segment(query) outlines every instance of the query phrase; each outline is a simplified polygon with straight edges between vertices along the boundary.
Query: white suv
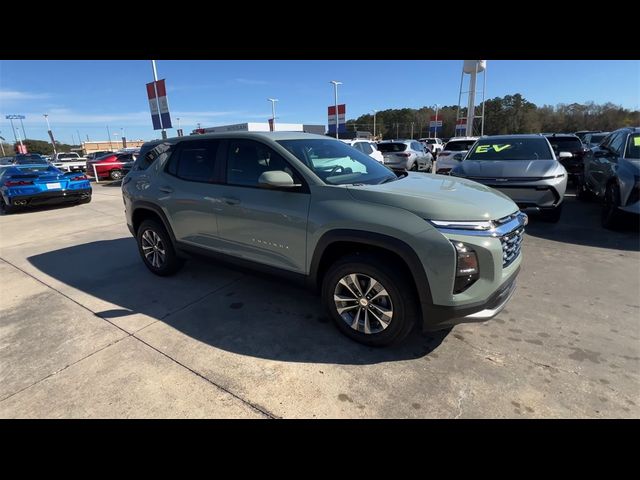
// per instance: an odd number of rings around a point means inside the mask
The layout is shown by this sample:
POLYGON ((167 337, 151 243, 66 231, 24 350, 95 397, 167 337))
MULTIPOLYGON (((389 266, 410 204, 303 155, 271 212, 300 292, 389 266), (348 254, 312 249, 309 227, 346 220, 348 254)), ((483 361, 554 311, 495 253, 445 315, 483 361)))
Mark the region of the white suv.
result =
POLYGON ((362 139, 355 139, 353 140, 341 140, 345 143, 368 155, 378 161, 379 163, 384 164, 384 159, 382 153, 377 149, 377 145, 370 141, 362 139))
POLYGON ((435 173, 444 174, 449 174, 452 168, 457 167, 471 147, 480 137, 454 137, 448 141, 440 153, 437 158, 435 173))
POLYGON ((444 145, 441 139, 437 138, 423 138, 419 140, 419 141, 427 146, 433 155, 434 157, 440 152, 444 149, 444 145))

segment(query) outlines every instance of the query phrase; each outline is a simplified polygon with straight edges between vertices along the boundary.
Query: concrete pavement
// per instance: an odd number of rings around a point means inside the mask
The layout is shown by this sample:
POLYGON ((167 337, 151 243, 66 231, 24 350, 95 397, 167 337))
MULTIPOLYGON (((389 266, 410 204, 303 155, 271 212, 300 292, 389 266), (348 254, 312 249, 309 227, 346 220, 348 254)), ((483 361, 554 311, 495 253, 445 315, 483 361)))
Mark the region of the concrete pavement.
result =
POLYGON ((0 417, 73 418, 144 418, 148 417, 283 418, 635 418, 640 417, 640 241, 637 230, 610 232, 599 228, 597 204, 579 204, 569 196, 561 222, 554 226, 532 218, 525 241, 524 260, 518 290, 506 310, 489 323, 460 325, 449 332, 427 335, 413 334, 404 345, 376 350, 356 344, 342 336, 326 317, 317 298, 302 289, 276 279, 239 271, 205 260, 190 260, 176 276, 161 279, 145 270, 125 224, 119 187, 95 184, 93 201, 86 205, 44 209, 0 217, 0 390, 0 417))

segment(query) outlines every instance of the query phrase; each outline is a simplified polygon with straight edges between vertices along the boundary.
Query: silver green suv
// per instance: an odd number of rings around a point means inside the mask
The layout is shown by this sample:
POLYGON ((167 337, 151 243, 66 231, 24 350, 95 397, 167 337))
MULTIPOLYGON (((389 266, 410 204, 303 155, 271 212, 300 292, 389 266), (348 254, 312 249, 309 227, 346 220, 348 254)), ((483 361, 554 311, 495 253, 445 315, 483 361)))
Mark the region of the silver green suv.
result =
POLYGON ((404 172, 396 174, 365 154, 336 139, 312 134, 239 132, 181 137, 144 145, 130 173, 124 178, 122 187, 128 227, 136 239, 143 263, 156 275, 174 274, 190 254, 199 254, 292 277, 319 291, 324 305, 340 330, 356 341, 377 347, 402 340, 416 324, 426 330, 440 330, 462 322, 484 321, 498 314, 513 294, 521 260, 521 245, 527 218, 506 195, 473 181, 431 174, 404 172))

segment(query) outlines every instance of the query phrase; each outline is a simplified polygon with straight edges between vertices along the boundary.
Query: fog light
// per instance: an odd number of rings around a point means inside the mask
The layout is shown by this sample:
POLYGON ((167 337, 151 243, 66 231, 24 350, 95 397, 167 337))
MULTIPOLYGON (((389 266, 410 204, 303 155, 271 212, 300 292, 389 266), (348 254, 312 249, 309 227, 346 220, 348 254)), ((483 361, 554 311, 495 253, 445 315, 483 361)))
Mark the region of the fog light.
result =
POLYGON ((463 243, 454 241, 453 243, 457 253, 456 274, 453 293, 455 294, 463 292, 473 284, 479 277, 479 266, 476 252, 471 248, 463 243))

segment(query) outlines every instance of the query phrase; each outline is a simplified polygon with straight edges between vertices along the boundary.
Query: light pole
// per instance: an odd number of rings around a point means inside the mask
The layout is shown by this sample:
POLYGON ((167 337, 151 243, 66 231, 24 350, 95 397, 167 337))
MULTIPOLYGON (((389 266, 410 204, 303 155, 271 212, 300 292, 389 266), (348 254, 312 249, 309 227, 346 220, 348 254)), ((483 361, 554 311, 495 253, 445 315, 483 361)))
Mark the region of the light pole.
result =
POLYGON ((110 130, 108 125, 107 125, 108 139, 110 147, 110 150, 113 151, 113 147, 112 143, 110 130))
POLYGON ((373 114, 373 135, 375 141, 376 135, 376 116, 377 110, 373 109, 375 110, 372 110, 373 114))
POLYGON ((177 130, 178 136, 182 136, 181 126, 180 119, 181 121, 180 117, 177 117, 178 127, 178 132, 177 130))
POLYGON ((16 128, 17 135, 17 139, 21 146, 20 153, 25 153, 24 150, 24 146, 22 140, 20 136, 20 133, 18 128, 16 128))
POLYGON ((343 83, 338 81, 333 80, 328 83, 332 83, 334 85, 334 89, 335 111, 335 138, 337 139, 339 138, 338 131, 339 120, 338 107, 338 85, 344 84, 343 83))
POLYGON ((57 154, 56 145, 55 147, 55 142, 52 131, 51 130, 48 118, 48 114, 43 114, 47 124, 48 133, 52 143, 53 151, 54 155, 57 154))
POLYGON ((279 101, 278 99, 272 98, 268 98, 267 100, 271 102, 272 106, 272 127, 274 132, 275 130, 275 118, 276 120, 275 111, 275 102, 279 101))
POLYGON ((0 146, 2 153, 3 158, 5 156, 4 143, 5 140, 4 137, 0 136, 0 146))
POLYGON ((437 138, 438 119, 438 111, 439 105, 437 104, 435 104, 435 122, 434 133, 434 137, 432 138, 437 138))

